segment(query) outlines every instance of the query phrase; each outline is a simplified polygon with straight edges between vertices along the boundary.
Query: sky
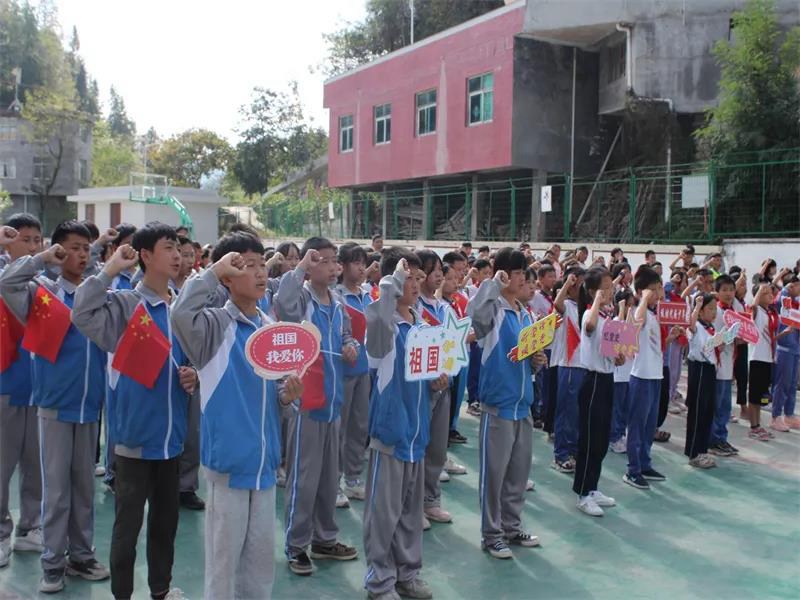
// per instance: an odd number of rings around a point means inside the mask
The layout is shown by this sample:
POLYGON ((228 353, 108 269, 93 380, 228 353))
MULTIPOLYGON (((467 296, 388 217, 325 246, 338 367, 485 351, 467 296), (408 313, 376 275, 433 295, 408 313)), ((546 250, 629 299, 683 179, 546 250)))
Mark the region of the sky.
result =
POLYGON ((325 77, 318 69, 327 52, 322 35, 363 17, 365 0, 226 0, 222 2, 174 0, 56 0, 61 24, 68 41, 73 25, 77 26, 82 56, 91 75, 98 80, 102 101, 106 107, 111 84, 123 96, 129 116, 135 121, 138 133, 144 133, 152 125, 162 138, 195 127, 207 128, 235 142, 239 107, 248 102, 252 88, 258 86, 285 90, 289 81, 298 80, 300 95, 307 115, 318 125, 327 129, 327 111, 322 108, 322 85, 325 77))

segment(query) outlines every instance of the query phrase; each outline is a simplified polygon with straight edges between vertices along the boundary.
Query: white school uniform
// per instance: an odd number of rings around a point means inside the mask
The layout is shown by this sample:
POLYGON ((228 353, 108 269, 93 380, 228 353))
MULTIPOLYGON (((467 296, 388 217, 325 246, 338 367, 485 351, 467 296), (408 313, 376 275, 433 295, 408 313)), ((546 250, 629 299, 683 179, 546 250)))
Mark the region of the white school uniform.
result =
POLYGON ((689 339, 688 360, 698 362, 704 362, 712 364, 716 364, 716 353, 714 349, 710 349, 707 353, 704 349, 706 342, 712 337, 703 324, 698 321, 695 333, 688 332, 689 339))
MULTIPOLYGON (((735 347, 735 341, 730 344, 725 344, 720 347, 720 353, 719 362, 717 366, 717 380, 722 381, 728 381, 733 380, 733 371, 735 347)), ((714 322, 714 327, 717 332, 722 331, 725 326, 724 319, 725 310, 718 305, 717 313, 714 322)), ((744 308, 738 300, 734 298, 731 310, 738 312, 743 312, 744 308)))
POLYGON ((554 342, 552 346, 551 363, 553 366, 564 367, 582 367, 580 348, 576 349, 569 361, 567 354, 567 341, 568 319, 572 323, 576 330, 580 332, 580 326, 578 318, 578 311, 577 304, 574 300, 565 299, 565 311, 562 317, 562 323, 555 333, 554 342))
POLYGON ((639 350, 634 358, 632 367, 631 374, 639 379, 654 380, 663 378, 663 355, 661 347, 661 334, 660 325, 655 314, 649 308, 646 312, 645 321, 642 325, 639 334, 639 350))
POLYGON ((772 340, 769 327, 770 321, 767 311, 758 306, 753 306, 753 320, 759 332, 759 338, 758 342, 754 344, 750 344, 749 361, 759 361, 769 363, 774 363, 774 356, 772 340))
POLYGON ((590 333, 587 331, 588 311, 586 311, 583 316, 580 345, 576 353, 580 353, 580 362, 583 367, 590 371, 594 371, 598 373, 611 374, 614 370, 614 358, 604 357, 601 352, 602 334, 607 320, 608 319, 599 313, 595 329, 590 333))

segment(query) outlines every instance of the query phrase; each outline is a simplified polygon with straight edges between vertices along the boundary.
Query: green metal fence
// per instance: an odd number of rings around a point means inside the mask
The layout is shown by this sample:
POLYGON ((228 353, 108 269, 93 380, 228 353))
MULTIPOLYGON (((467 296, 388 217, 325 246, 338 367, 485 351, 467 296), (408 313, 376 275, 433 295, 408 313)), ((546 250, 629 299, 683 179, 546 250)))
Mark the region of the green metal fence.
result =
POLYGON ((322 234, 343 238, 369 238, 378 232, 390 239, 459 240, 463 239, 523 241, 548 240, 643 243, 658 242, 717 242, 723 238, 800 236, 800 148, 739 155, 725 162, 716 161, 630 169, 571 179, 566 175, 552 175, 545 181, 535 181, 531 178, 499 178, 485 181, 423 186, 414 184, 368 192, 354 192, 350 199, 338 195, 332 208, 291 201, 272 208, 266 224, 282 234, 298 236, 322 234), (539 210, 543 185, 549 186, 552 208, 548 213, 539 210))

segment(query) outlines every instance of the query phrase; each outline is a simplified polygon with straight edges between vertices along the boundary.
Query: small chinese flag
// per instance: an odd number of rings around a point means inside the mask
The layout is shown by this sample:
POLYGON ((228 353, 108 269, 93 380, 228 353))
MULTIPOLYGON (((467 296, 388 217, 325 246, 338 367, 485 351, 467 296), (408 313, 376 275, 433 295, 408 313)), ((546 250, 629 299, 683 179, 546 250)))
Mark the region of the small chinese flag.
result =
POLYGON ((23 337, 25 331, 24 327, 10 311, 0 297, 0 374, 9 368, 18 357, 18 346, 19 342, 23 337))
POLYGON ((462 294, 456 291, 451 298, 451 304, 455 311, 457 318, 461 319, 467 316, 466 312, 468 301, 467 297, 462 294))
POLYGON ((422 319, 430 326, 436 326, 441 325, 441 323, 435 314, 434 314, 425 307, 423 307, 421 315, 422 319))
POLYGON ((567 359, 570 363, 574 354, 580 343, 580 333, 570 318, 566 318, 567 326, 567 359))
POLYGON ((112 361, 112 367, 124 375, 149 389, 153 388, 162 368, 169 357, 171 345, 142 304, 140 303, 133 313, 119 342, 112 361))
POLYGON ((307 370, 302 379, 304 391, 301 397, 300 406, 300 410, 307 411, 324 408, 326 402, 324 383, 324 361, 323 356, 320 352, 320 354, 307 370))
POLYGON ((64 339, 71 325, 70 317, 72 312, 63 302, 44 287, 39 285, 29 311, 24 336, 21 344, 23 348, 54 363, 62 345, 64 339))
POLYGON ((380 295, 380 289, 378 285, 374 285, 371 290, 370 292, 370 296, 373 301, 377 301, 379 299, 380 295))
POLYGON ((346 309, 351 321, 352 336, 361 344, 364 345, 366 330, 366 319, 364 313, 348 305, 346 309))

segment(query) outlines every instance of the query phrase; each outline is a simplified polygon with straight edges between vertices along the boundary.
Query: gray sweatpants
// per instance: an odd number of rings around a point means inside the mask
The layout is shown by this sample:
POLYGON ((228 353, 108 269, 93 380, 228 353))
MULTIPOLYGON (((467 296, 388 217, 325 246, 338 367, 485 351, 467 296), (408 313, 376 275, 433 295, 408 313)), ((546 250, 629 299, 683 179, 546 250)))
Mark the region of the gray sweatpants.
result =
POLYGON ((370 451, 364 517, 364 544, 367 566, 365 587, 371 594, 380 594, 393 590, 396 583, 410 581, 416 578, 422 566, 422 538, 424 461, 414 463, 402 461, 373 447, 370 451))
POLYGON ((491 408, 482 405, 479 446, 480 450, 480 464, 479 487, 481 514, 481 529, 482 541, 488 545, 522 531, 521 515, 525 502, 524 494, 532 460, 532 420, 529 415, 524 419, 516 421, 501 418, 490 413, 491 408))
POLYGON ((205 580, 204 597, 208 599, 253 600, 270 599, 274 578, 275 503, 275 486, 265 490, 234 489, 229 487, 227 475, 203 468, 208 485, 205 518, 205 580))
POLYGON ((48 416, 43 416, 40 408, 39 424, 40 448, 43 472, 42 528, 44 548, 41 559, 43 569, 61 569, 65 567, 65 554, 68 550, 70 560, 81 562, 95 558, 93 547, 94 513, 94 470, 98 422, 82 424, 60 422, 48 416))
POLYGON ((39 454, 38 425, 36 414, 36 407, 19 407, 10 405, 10 397, 3 394, 0 398, 0 541, 9 538, 12 534, 14 525, 9 510, 10 481, 17 466, 19 465, 19 493, 20 517, 17 527, 18 534, 24 534, 31 529, 40 528, 41 500, 41 475, 39 454))
POLYGON ((424 509, 441 506, 441 486, 439 478, 447 458, 447 448, 450 426, 450 388, 442 391, 431 393, 431 402, 430 440, 425 453, 424 500, 424 509))
POLYGON ((198 388, 190 395, 187 413, 187 430, 184 442, 184 448, 179 461, 179 492, 196 492, 199 486, 200 446, 200 397, 198 388))
POLYGON ((335 543, 338 533, 338 528, 335 522, 336 500, 338 489, 338 477, 339 434, 340 424, 339 419, 329 423, 312 420, 306 412, 294 412, 289 427, 289 438, 287 448, 287 481, 285 490, 286 554, 291 556, 305 550, 311 544, 329 545, 335 543))
POLYGON ((339 462, 340 474, 344 475, 345 481, 354 481, 360 479, 363 471, 364 451, 368 436, 369 403, 371 388, 371 381, 369 373, 354 377, 346 377, 344 381, 344 400, 341 412, 340 439, 340 455, 339 462))

